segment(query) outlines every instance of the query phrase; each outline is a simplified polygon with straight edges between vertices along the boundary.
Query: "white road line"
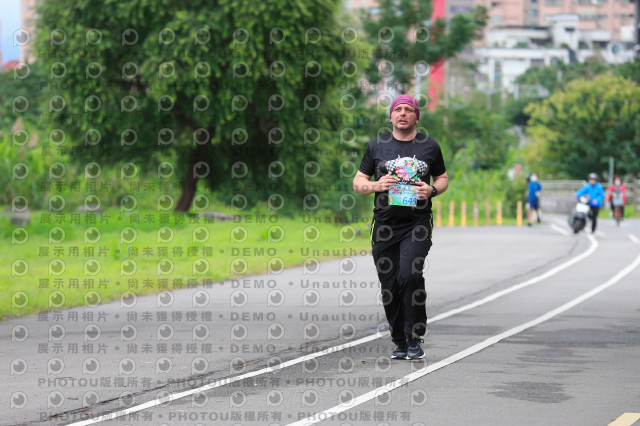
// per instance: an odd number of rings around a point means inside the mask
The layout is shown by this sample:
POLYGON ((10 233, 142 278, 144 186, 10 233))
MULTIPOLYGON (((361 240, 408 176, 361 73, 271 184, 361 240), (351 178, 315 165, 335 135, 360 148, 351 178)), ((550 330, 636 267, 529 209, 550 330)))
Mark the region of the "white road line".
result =
MULTIPOLYGON (((289 367, 303 362, 375 340, 379 338, 389 337, 390 331, 376 333, 357 340, 339 345, 284 362, 276 366, 263 368, 255 371, 227 378, 196 388, 172 394, 162 398, 158 398, 135 406, 70 424, 70 426, 83 426, 117 418, 158 406, 167 402, 172 401, 233 383, 244 379, 276 371, 282 368, 289 367)), ((524 282, 492 294, 480 300, 438 315, 427 321, 430 324, 464 311, 480 306, 519 289, 526 287, 550 277, 591 255, 598 247, 597 239, 589 235, 591 246, 584 252, 544 273, 524 282)))
POLYGON ((566 226, 567 224, 567 222, 565 221, 563 221, 557 218, 553 218, 552 221, 553 222, 558 225, 561 226, 566 226))
POLYGON ((632 241, 637 244, 640 244, 640 240, 634 235, 632 234, 628 234, 628 235, 631 240, 632 241))
POLYGON ((330 418, 340 413, 355 407, 411 382, 428 374, 476 353, 505 339, 551 319, 560 314, 591 298, 617 283, 623 278, 640 265, 640 254, 634 261, 606 282, 560 306, 540 316, 533 320, 515 327, 496 335, 438 362, 403 377, 395 381, 359 396, 354 399, 288 425, 289 426, 302 426, 311 425, 330 418))
POLYGON ((560 265, 542 274, 532 278, 524 282, 497 292, 471 303, 438 315, 432 319, 428 320, 428 323, 432 323, 438 321, 456 314, 476 307, 487 303, 505 295, 531 285, 548 278, 591 255, 597 249, 598 245, 597 241, 592 235, 588 235, 591 245, 588 250, 560 265))
POLYGON ((276 366, 265 368, 236 376, 225 378, 203 386, 185 391, 172 394, 165 397, 152 400, 129 408, 70 424, 70 426, 95 424, 102 421, 111 420, 160 405, 168 402, 173 401, 190 396, 196 393, 203 392, 249 378, 268 373, 274 372, 282 368, 289 367, 317 357, 336 352, 390 335, 390 332, 386 331, 374 334, 351 342, 325 349, 325 350, 290 360, 276 366))
POLYGON ((565 229, 559 226, 554 223, 553 222, 550 226, 553 230, 565 236, 571 235, 571 233, 565 229))

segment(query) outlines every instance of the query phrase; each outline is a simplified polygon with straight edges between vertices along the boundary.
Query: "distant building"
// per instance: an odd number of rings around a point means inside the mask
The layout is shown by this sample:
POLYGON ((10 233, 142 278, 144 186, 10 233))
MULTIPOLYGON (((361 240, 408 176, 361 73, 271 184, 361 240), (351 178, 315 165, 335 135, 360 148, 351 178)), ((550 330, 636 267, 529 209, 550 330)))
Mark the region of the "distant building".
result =
POLYGON ((4 63, 0 66, 0 70, 3 72, 6 72, 13 71, 15 67, 19 64, 19 61, 17 60, 10 60, 5 63, 4 63))
MULTIPOLYGON (((1 67, 3 63, 2 50, 0 47, 0 65, 1 67)), ((0 19, 0 31, 2 27, 2 23, 0 19)), ((1 30, 0 32, 0 42, 1 40, 1 30)), ((1 43, 0 45, 1 46, 1 43)))
POLYGON ((34 44, 36 12, 36 0, 21 0, 21 13, 22 29, 27 31, 30 38, 29 42, 21 46, 21 62, 34 63, 36 56, 34 50, 34 44))
POLYGON ((584 32, 595 30, 607 31, 611 40, 622 40, 625 26, 633 25, 634 5, 628 0, 475 0, 475 5, 483 5, 488 8, 490 19, 488 30, 506 26, 520 26, 533 27, 545 25, 551 17, 561 14, 576 14, 579 19, 578 29, 584 32))
POLYGON ((500 88, 512 91, 515 78, 526 71, 529 67, 539 65, 549 65, 556 62, 584 62, 587 58, 597 54, 607 63, 621 63, 633 60, 632 40, 628 40, 628 34, 623 41, 612 40, 607 30, 580 30, 580 17, 576 14, 547 15, 547 26, 516 26, 492 28, 486 34, 486 47, 476 48, 474 52, 479 64, 479 71, 486 77, 485 84, 486 88, 500 88))

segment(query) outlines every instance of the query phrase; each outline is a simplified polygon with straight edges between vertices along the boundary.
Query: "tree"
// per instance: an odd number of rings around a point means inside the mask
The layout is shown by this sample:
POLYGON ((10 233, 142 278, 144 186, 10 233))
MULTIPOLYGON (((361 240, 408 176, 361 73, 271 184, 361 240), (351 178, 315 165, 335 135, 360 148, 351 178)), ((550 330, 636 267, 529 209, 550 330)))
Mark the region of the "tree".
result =
MULTIPOLYGON (((601 74, 612 68, 608 65, 594 58, 588 59, 583 63, 571 64, 567 64, 560 62, 547 66, 542 67, 538 66, 532 66, 516 78, 515 83, 522 85, 539 85, 547 89, 550 94, 557 90, 563 90, 567 84, 576 79, 592 79, 597 75, 601 74)), ((542 101, 537 97, 529 97, 521 95, 519 99, 510 99, 506 106, 506 113, 513 124, 525 126, 529 119, 529 115, 525 113, 525 109, 528 104, 542 101)))
POLYGON ((587 59, 584 63, 566 64, 563 62, 558 62, 551 65, 542 67, 538 66, 533 66, 529 68, 522 74, 517 77, 515 81, 517 84, 534 85, 541 85, 547 89, 551 94, 558 88, 565 88, 567 84, 576 79, 591 79, 611 69, 610 65, 595 59, 587 59))
POLYGON ((5 72, 0 72, 0 103, 3 113, 0 117, 0 130, 8 133, 17 120, 21 120, 23 126, 30 127, 37 125, 42 112, 40 97, 44 87, 48 82, 48 78, 44 69, 36 63, 31 65, 25 64, 19 64, 12 70, 5 72))
POLYGON ((568 83, 564 91, 557 91, 549 98, 538 104, 530 104, 525 111, 531 116, 527 130, 533 140, 530 150, 536 155, 529 158, 533 168, 574 178, 583 178, 590 172, 602 172, 608 169, 609 156, 615 157, 617 173, 623 174, 640 172, 640 89, 636 83, 610 73, 606 73, 591 80, 578 79, 568 83))
POLYGON ((636 61, 628 62, 617 66, 613 69, 614 74, 633 81, 637 84, 640 84, 640 62, 636 61))
POLYGON ((337 84, 354 80, 364 60, 348 53, 362 48, 362 42, 341 43, 341 32, 349 23, 337 15, 342 1, 304 2, 293 0, 266 0, 258 3, 247 0, 212 1, 134 0, 81 3, 66 0, 48 0, 39 6, 37 57, 54 75, 55 84, 46 99, 55 107, 49 121, 72 143, 75 161, 97 161, 108 165, 130 160, 144 170, 157 169, 160 155, 174 155, 177 159, 176 170, 181 180, 181 195, 175 206, 176 211, 188 211, 200 179, 226 195, 240 194, 250 203, 256 203, 272 193, 300 196, 305 193, 305 177, 300 168, 318 159, 323 149, 333 144, 330 137, 339 120, 337 84), (323 118, 311 126, 304 121, 311 115, 323 118))
POLYGON ((423 61, 430 65, 434 64, 443 58, 453 57, 475 38, 481 37, 481 30, 485 27, 488 17, 485 6, 477 6, 472 14, 456 14, 447 22, 441 18, 431 22, 432 0, 380 0, 379 14, 373 15, 369 12, 363 18, 363 26, 371 44, 376 46, 373 52, 374 61, 368 70, 369 80, 376 84, 381 78, 378 68, 380 61, 388 60, 393 63, 393 80, 402 85, 409 84, 414 77, 414 64, 419 61, 423 61))
POLYGON ((446 151, 447 167, 451 174, 456 172, 467 173, 469 169, 490 170, 502 169, 506 165, 509 152, 514 145, 514 137, 508 130, 509 124, 503 116, 491 113, 484 106, 460 105, 439 108, 427 118, 431 135, 437 140, 443 140, 446 136, 446 146, 442 146, 446 151), (446 130, 442 124, 444 115, 450 118, 446 130))

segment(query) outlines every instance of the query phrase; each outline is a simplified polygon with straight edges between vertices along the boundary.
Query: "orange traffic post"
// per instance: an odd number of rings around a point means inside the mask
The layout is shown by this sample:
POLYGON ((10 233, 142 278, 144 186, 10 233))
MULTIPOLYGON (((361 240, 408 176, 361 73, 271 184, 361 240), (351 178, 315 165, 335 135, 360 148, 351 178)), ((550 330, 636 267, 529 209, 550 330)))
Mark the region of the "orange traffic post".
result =
POLYGON ((490 201, 486 201, 485 206, 485 210, 486 214, 485 217, 485 221, 487 226, 491 225, 491 212, 490 201))
POLYGON ((449 214, 448 225, 449 227, 453 227, 454 225, 454 215, 455 203, 454 201, 450 201, 449 206, 449 214))
POLYGON ((497 211, 496 224, 498 225, 502 225, 502 201, 497 201, 497 211))
POLYGON ((523 225, 522 212, 523 205, 521 200, 517 201, 517 212, 516 225, 520 227, 521 226, 523 225))
POLYGON ((466 201, 462 201, 461 208, 461 227, 466 227, 467 225, 467 205, 466 201))
POLYGON ((472 216, 473 214, 473 225, 474 227, 478 227, 479 211, 478 205, 477 201, 474 201, 473 206, 473 211, 472 216))
POLYGON ((441 213, 442 204, 440 200, 439 199, 436 203, 436 222, 435 226, 437 227, 441 227, 442 225, 442 211, 441 213))

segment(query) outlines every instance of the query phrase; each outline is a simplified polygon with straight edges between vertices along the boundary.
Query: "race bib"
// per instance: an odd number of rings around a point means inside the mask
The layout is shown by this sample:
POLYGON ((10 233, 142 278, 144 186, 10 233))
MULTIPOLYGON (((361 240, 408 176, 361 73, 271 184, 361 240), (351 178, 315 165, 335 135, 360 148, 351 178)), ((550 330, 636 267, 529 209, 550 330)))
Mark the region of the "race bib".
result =
POLYGON ((413 207, 417 206, 417 191, 416 193, 417 186, 411 185, 398 184, 389 190, 389 197, 388 204, 398 206, 409 206, 413 207))

